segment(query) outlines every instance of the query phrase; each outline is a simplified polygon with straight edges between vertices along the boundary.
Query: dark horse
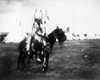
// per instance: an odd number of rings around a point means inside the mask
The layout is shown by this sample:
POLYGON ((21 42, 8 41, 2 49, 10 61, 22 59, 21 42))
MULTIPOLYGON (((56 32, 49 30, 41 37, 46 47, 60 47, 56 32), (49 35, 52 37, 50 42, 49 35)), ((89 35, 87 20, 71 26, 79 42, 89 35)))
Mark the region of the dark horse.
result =
POLYGON ((45 46, 43 43, 41 43, 34 39, 34 37, 31 37, 30 44, 31 42, 30 47, 29 55, 28 52, 26 50, 26 46, 25 48, 26 44, 26 38, 19 43, 19 48, 18 46, 19 50, 19 54, 20 53, 18 57, 18 61, 17 70, 19 70, 19 65, 20 65, 24 66, 21 68, 25 68, 25 60, 28 55, 28 63, 29 65, 31 58, 32 60, 34 55, 35 57, 36 62, 43 65, 43 70, 47 70, 48 68, 48 62, 50 53, 52 53, 52 49, 56 41, 57 38, 60 45, 62 43, 66 40, 66 37, 63 31, 58 27, 54 30, 48 35, 44 37, 44 42, 45 40, 46 44, 45 46), (41 60, 38 60, 38 56, 39 58, 41 60))

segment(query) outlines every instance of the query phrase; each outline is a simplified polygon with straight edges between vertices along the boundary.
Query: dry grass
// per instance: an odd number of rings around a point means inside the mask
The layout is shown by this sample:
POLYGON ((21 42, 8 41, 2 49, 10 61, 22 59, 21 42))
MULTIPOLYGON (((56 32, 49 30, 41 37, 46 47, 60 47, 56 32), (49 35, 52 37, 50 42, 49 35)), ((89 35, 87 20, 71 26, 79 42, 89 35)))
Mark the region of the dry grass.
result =
MULTIPOLYGON (((74 80, 89 80, 99 80, 100 70, 100 40, 83 40, 81 41, 67 41, 60 47, 56 42, 56 44, 53 49, 53 53, 54 53, 51 57, 50 55, 49 64, 49 69, 48 71, 44 73, 42 70, 42 66, 41 65, 37 65, 34 61, 31 61, 31 63, 28 69, 25 71, 21 73, 16 72, 16 65, 18 53, 17 46, 19 45, 15 44, 1 44, 0 49, 0 63, 1 64, 5 67, 3 72, 2 70, 0 73, 4 72, 3 74, 8 76, 9 77, 3 79, 10 80, 74 80), (9 76, 8 73, 5 72, 9 72, 9 76), (30 75, 29 73, 30 70, 30 75)), ((2 66, 0 64, 0 70, 1 70, 2 66)))

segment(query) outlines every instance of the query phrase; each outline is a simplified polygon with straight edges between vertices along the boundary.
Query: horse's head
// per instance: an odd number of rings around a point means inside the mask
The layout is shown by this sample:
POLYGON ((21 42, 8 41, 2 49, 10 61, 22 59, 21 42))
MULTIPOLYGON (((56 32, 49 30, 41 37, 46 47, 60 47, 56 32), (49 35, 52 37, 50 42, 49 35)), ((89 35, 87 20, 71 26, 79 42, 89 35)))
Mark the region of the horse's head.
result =
POLYGON ((61 44, 62 43, 66 40, 66 38, 65 34, 63 30, 57 26, 57 28, 53 31, 55 38, 57 38, 59 43, 61 44))

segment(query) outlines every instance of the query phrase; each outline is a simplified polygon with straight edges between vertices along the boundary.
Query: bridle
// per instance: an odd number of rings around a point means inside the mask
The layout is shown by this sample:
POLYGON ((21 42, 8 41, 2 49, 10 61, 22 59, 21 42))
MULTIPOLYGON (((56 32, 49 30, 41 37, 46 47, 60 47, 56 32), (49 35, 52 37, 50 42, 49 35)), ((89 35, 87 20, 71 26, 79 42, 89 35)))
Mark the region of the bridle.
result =
POLYGON ((54 35, 55 39, 58 39, 58 37, 55 32, 54 30, 53 32, 53 37, 54 35))
MULTIPOLYGON (((53 35, 54 35, 55 39, 58 39, 59 42, 59 37, 58 34, 55 33, 55 31, 53 31, 53 35)), ((59 32, 60 33, 60 32, 59 32)), ((60 43, 60 42, 59 43, 60 43)))

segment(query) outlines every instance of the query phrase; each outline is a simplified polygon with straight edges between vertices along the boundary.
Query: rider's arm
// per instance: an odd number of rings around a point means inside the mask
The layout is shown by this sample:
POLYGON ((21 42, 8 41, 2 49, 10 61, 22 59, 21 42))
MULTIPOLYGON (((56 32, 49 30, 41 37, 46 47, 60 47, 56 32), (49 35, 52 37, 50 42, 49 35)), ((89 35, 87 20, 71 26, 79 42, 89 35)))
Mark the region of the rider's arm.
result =
POLYGON ((36 30, 36 34, 39 36, 43 37, 45 35, 39 34, 36 30))

